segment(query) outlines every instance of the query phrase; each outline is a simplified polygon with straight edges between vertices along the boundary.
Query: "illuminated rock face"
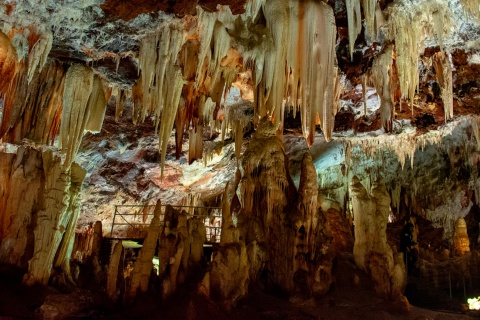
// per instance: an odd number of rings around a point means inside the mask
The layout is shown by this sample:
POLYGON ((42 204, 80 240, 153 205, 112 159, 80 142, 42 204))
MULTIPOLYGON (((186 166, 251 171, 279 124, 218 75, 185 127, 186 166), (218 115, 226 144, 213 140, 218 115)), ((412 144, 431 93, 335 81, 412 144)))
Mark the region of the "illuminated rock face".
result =
MULTIPOLYGON (((454 105, 465 114, 477 113, 478 98, 474 93, 480 82, 469 66, 478 66, 478 42, 457 49, 446 41, 451 16, 447 1, 392 1, 387 9, 384 1, 289 1, 285 0, 191 1, 81 1, 65 0, 61 5, 43 1, 18 1, 0 5, 0 100, 2 115, 0 134, 2 141, 21 145, 16 153, 1 152, 0 261, 27 269, 26 284, 47 283, 53 267, 69 275, 69 261, 75 222, 79 214, 79 190, 85 172, 74 163, 85 131, 97 133, 117 149, 104 157, 119 165, 101 174, 126 170, 119 159, 130 145, 108 141, 109 132, 102 129, 106 106, 111 96, 115 97, 115 121, 124 126, 127 113, 137 128, 149 120, 158 134, 161 169, 145 166, 120 181, 132 201, 145 200, 155 192, 139 194, 124 186, 158 169, 161 173, 137 188, 148 189, 150 180, 160 181, 169 153, 171 130, 176 129, 175 157, 183 158, 184 138, 189 135, 188 164, 205 157, 204 142, 220 132, 222 149, 229 137, 235 138, 235 158, 241 166, 235 179, 232 207, 239 219, 236 227, 225 199, 221 245, 205 284, 209 296, 221 300, 228 309, 247 294, 249 283, 260 283, 299 298, 325 294, 331 286, 333 260, 337 251, 353 252, 357 265, 372 276, 378 295, 400 295, 404 284, 403 271, 386 242, 385 230, 390 203, 398 210, 402 199, 413 210, 438 223, 452 221, 451 206, 458 207, 454 180, 443 171, 457 171, 457 153, 471 154, 463 161, 470 174, 462 183, 480 199, 477 174, 479 137, 477 117, 451 122, 437 132, 420 135, 413 131, 399 134, 405 121, 432 111, 435 127, 454 116, 454 105), (341 88, 357 85, 362 76, 366 123, 369 79, 380 97, 380 116, 372 116, 385 130, 396 134, 357 138, 333 136, 341 88), (452 159, 449 167, 403 171, 408 157, 413 168, 418 152, 428 144, 444 144, 443 135, 453 136, 452 125, 463 129, 461 153, 451 148, 444 152, 452 159), (301 133, 312 150, 301 159, 298 191, 292 181, 282 139, 290 110, 301 119, 291 130, 301 133), (322 141, 336 140, 344 146, 343 166, 316 173, 313 154, 317 128, 323 130, 322 141), (351 189, 355 222, 355 241, 341 211, 352 173, 361 174, 367 188, 355 180, 351 189), (228 90, 245 76, 241 98, 235 108, 224 106, 228 90), (436 192, 443 184, 451 186, 443 204, 431 208, 441 200, 424 200, 421 187, 436 192), (336 187, 338 207, 328 207, 323 197, 336 187), (371 183, 382 172, 388 173, 389 189, 371 183), (245 128, 252 124, 255 133, 243 154, 245 128), (440 94, 425 92, 425 81, 438 83, 440 94), (342 42, 348 32, 348 53, 343 55, 340 43, 337 48, 337 31, 342 42), (413 117, 408 118, 402 111, 402 102, 410 102, 413 117), (358 163, 375 161, 368 172, 358 163), (351 69, 340 64, 345 57, 354 65, 351 69), (432 46, 428 55, 423 53, 426 45, 432 46), (422 101, 427 94, 433 106, 422 101), (366 32, 361 32, 363 12, 366 32), (354 152, 359 148, 363 150, 361 158, 354 152), (407 195, 401 193, 404 186, 409 186, 407 195), (433 176, 439 183, 426 183, 433 176), (317 195, 321 184, 322 196, 317 195)), ((172 295, 201 261, 204 227, 200 221, 187 220, 186 214, 169 211, 161 235, 161 278, 164 299, 172 295)), ((153 231, 136 270, 130 298, 147 288, 157 230, 153 231)), ((203 188, 216 178, 181 184, 177 181, 180 174, 171 174, 169 183, 185 193, 196 190, 213 198, 221 192, 203 188)), ((459 0, 470 18, 479 18, 478 1, 459 0)), ((463 231, 455 233, 459 255, 468 249, 463 231)), ((130 163, 141 162, 146 151, 131 150, 130 163)), ((115 279, 121 247, 113 254, 111 274, 115 279)), ((107 287, 112 301, 117 298, 112 278, 107 287)), ((470 199, 458 215, 471 206, 470 199)), ((347 128, 360 129, 348 123, 347 128)))
POLYGON ((238 228, 240 232, 240 239, 246 243, 250 267, 250 279, 252 283, 262 282, 270 288, 277 288, 287 294, 304 298, 314 295, 323 295, 328 291, 333 280, 331 274, 332 263, 334 256, 334 248, 332 244, 332 236, 329 229, 329 222, 335 219, 328 219, 317 203, 318 188, 315 169, 310 155, 306 153, 303 160, 300 186, 298 192, 291 179, 286 158, 281 143, 275 135, 275 129, 269 121, 262 121, 259 126, 247 149, 244 154, 242 164, 243 174, 240 181, 241 199, 244 206, 238 214, 238 228))
POLYGON ((455 226, 455 228, 453 240, 454 244, 454 253, 457 255, 462 255, 468 252, 470 252, 470 243, 467 231, 467 226, 466 222, 464 218, 460 218, 456 221, 455 226))
POLYGON ((74 237, 74 231, 80 210, 80 204, 78 194, 86 172, 77 165, 73 165, 68 171, 63 170, 61 158, 48 150, 42 151, 29 147, 19 147, 15 154, 7 153, 2 154, 3 187, 5 191, 2 197, 3 209, 0 215, 2 223, 0 254, 2 262, 24 267, 28 264, 28 271, 24 278, 25 284, 47 284, 53 267, 58 267, 70 275, 70 260, 74 237))
MULTIPOLYGON (((356 264, 370 275, 374 283, 376 294, 382 297, 389 297, 392 293, 392 278, 394 266, 394 260, 392 250, 387 241, 386 229, 388 220, 390 200, 390 197, 384 185, 380 183, 374 183, 371 194, 368 193, 357 177, 353 177, 351 185, 354 218, 355 224, 355 242, 353 250, 356 264)), ((402 263, 402 261, 397 261, 397 263, 402 263)))

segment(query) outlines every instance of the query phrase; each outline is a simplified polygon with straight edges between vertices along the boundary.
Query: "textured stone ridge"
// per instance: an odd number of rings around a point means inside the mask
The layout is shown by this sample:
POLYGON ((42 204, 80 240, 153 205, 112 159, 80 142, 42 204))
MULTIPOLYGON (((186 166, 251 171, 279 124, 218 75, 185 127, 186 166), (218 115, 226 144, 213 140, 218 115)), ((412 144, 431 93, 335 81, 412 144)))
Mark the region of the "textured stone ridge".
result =
POLYGON ((163 0, 136 0, 132 1, 112 0, 108 0, 100 6, 109 19, 118 18, 128 21, 133 19, 142 14, 151 14, 161 11, 174 14, 181 17, 189 14, 196 15, 196 6, 199 5, 211 11, 215 11, 217 9, 217 5, 228 5, 233 14, 243 13, 245 11, 244 7, 246 0, 236 0, 232 1, 222 0, 179 0, 175 1, 163 0))

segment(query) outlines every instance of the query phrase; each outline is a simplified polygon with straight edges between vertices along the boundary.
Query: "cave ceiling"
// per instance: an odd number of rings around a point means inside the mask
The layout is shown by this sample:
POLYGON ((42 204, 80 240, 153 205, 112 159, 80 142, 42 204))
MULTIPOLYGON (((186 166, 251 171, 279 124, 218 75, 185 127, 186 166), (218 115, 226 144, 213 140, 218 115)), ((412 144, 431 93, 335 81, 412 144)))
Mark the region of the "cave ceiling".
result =
MULTIPOLYGON (((101 204, 106 206, 113 199, 105 196, 120 188, 129 200, 146 201, 151 197, 181 198, 190 192, 202 192, 205 185, 214 186, 210 191, 211 195, 220 195, 224 184, 235 176, 235 159, 245 148, 236 130, 243 128, 243 137, 247 139, 260 118, 269 117, 277 128, 277 136, 283 136, 295 181, 301 156, 307 150, 317 154, 316 166, 326 171, 319 186, 339 187, 334 177, 345 174, 328 166, 318 158, 319 154, 332 154, 331 166, 354 161, 353 146, 361 145, 366 155, 376 148, 390 150, 388 155, 379 155, 384 164, 392 162, 391 168, 417 167, 440 156, 416 154, 426 144, 441 144, 446 131, 450 136, 471 121, 477 121, 480 99, 480 11, 477 1, 465 0, 412 1, 406 0, 321 1, 201 0, 190 1, 150 0, 62 0, 5 0, 0 3, 0 87, 3 118, 0 130, 5 142, 20 143, 26 138, 40 144, 60 136, 70 155, 80 150, 75 160, 88 169, 89 196, 96 193, 104 198, 92 198, 96 206, 84 210, 87 216, 101 204), (74 95, 76 89, 68 89, 67 84, 81 83, 86 69, 71 70, 74 64, 94 69, 93 83, 102 82, 108 104, 105 115, 97 116, 101 127, 89 131, 81 144, 64 138, 58 116, 52 120, 52 128, 38 140, 27 128, 35 125, 25 108, 10 100, 12 87, 29 87, 14 94, 30 102, 29 86, 42 87, 42 79, 58 79, 55 84, 74 95), (202 150, 198 151, 198 139, 205 141, 203 162, 216 157, 215 164, 202 171, 202 150), (19 76, 23 64, 28 64, 28 81, 19 76), (234 131, 226 134, 221 121, 228 123, 234 131), (312 72, 316 62, 322 72, 312 72), (223 178, 214 178, 221 170, 223 178), (105 189, 93 191, 106 183, 105 189), (100 165, 96 172, 90 167, 100 165)), ((367 160, 353 170, 358 175, 370 180, 367 160)), ((458 137, 476 138, 475 132, 461 129, 458 137)), ((393 169, 384 175, 390 181, 401 176, 393 169)), ((411 172, 403 175, 404 182, 413 177, 411 172)), ((448 141, 458 149, 458 142, 448 141)), ((47 98, 55 100, 55 93, 47 98)))

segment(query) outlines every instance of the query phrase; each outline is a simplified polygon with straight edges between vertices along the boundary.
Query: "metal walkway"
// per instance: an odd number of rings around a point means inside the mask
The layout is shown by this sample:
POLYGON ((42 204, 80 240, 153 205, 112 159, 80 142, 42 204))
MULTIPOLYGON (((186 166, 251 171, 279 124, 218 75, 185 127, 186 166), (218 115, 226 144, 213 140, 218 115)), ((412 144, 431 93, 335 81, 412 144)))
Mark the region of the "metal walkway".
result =
MULTIPOLYGON (((155 205, 139 205, 117 205, 116 204, 110 234, 110 238, 115 239, 145 239, 151 221, 154 215, 154 211, 155 205), (124 238, 121 234, 125 234, 124 238)), ((220 242, 221 230, 221 224, 222 218, 221 207, 186 206, 178 205, 171 205, 176 211, 185 211, 189 219, 194 218, 201 219, 206 227, 206 242, 211 244, 220 242)), ((165 207, 168 205, 162 205, 162 212, 160 217, 163 227, 165 207)))

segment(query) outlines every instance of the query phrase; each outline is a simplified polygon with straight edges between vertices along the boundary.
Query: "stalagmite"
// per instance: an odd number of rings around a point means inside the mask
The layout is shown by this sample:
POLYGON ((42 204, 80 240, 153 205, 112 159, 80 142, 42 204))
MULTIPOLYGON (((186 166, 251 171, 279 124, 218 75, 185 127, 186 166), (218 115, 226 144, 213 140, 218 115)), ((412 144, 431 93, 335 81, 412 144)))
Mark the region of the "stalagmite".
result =
MULTIPOLYGON (((361 18, 360 1, 356 0, 346 0, 346 4, 348 21, 349 48, 350 56, 351 60, 353 60, 353 53, 356 39, 358 35, 361 31, 362 26, 361 22, 361 18)), ((364 9, 365 13, 367 11, 364 9)))
POLYGON ((24 257, 26 251, 31 250, 31 246, 27 244, 33 242, 33 236, 25 226, 33 224, 35 217, 31 215, 39 201, 39 191, 42 187, 42 171, 37 169, 42 167, 42 158, 41 153, 29 147, 18 147, 16 154, 12 153, 0 153, 0 215, 0 262, 26 268, 28 256, 24 257))
MULTIPOLYGON (((53 154, 52 150, 47 150, 42 154, 43 168, 46 177, 44 195, 44 206, 37 215, 37 222, 34 231, 34 255, 29 261, 29 266, 28 271, 23 280, 26 285, 38 284, 47 284, 49 279, 52 266, 58 248, 67 229, 69 222, 76 225, 75 217, 74 211, 78 209, 78 205, 76 196, 86 173, 79 165, 75 164, 70 167, 68 171, 64 171, 63 165, 59 156, 53 154)), ((64 241, 70 241, 70 238, 64 241)))
POLYGON ((166 299, 176 292, 177 286, 185 281, 188 271, 188 261, 190 253, 190 242, 187 224, 187 216, 185 212, 176 212, 171 206, 167 206, 165 210, 164 226, 160 235, 160 243, 158 256, 160 260, 159 273, 162 280, 162 299, 166 299))
POLYGON ((148 290, 149 282, 153 267, 152 259, 154 257, 160 232, 161 222, 160 216, 162 213, 160 200, 158 200, 156 204, 153 217, 149 227, 148 233, 144 241, 143 246, 134 265, 130 287, 128 291, 128 300, 133 300, 139 293, 143 293, 148 290))
POLYGON ((28 82, 31 82, 35 72, 40 72, 44 66, 46 62, 52 46, 53 38, 52 33, 44 33, 32 48, 28 57, 28 82))
POLYGON ((220 240, 220 245, 224 245, 228 243, 239 242, 239 235, 238 230, 234 224, 232 215, 231 208, 228 198, 229 187, 229 183, 227 183, 223 194, 222 203, 222 232, 220 240))
POLYGON ((228 200, 228 190, 229 186, 227 182, 222 201, 222 226, 221 245, 219 250, 214 254, 211 271, 205 277, 203 282, 208 282, 209 294, 215 300, 219 300, 227 310, 235 306, 238 300, 247 295, 250 281, 249 274, 249 268, 250 266, 246 247, 243 241, 239 241, 239 230, 234 226, 228 200))
POLYGON ((189 269, 197 269, 201 264, 204 252, 204 245, 206 237, 206 228, 204 223, 201 218, 193 217, 187 221, 188 230, 190 239, 191 239, 190 244, 190 254, 189 269))
POLYGON ((389 212, 390 198, 385 188, 382 184, 375 183, 372 188, 372 195, 369 194, 356 176, 354 176, 350 187, 352 195, 352 199, 355 227, 355 240, 353 252, 356 264, 370 275, 374 283, 376 294, 382 297, 388 297, 391 293, 391 279, 394 263, 392 250, 387 242, 386 230, 389 212))
POLYGON ((467 231, 467 226, 466 222, 464 218, 459 218, 455 223, 455 228, 453 240, 454 244, 454 250, 455 254, 460 256, 468 252, 470 252, 470 243, 467 231))
POLYGON ((444 107, 444 117, 445 121, 453 117, 453 86, 452 69, 449 58, 447 54, 442 52, 438 52, 432 57, 438 81, 441 91, 441 95, 444 107))
MULTIPOLYGON (((75 232, 77 221, 80 215, 81 208, 80 195, 82 184, 86 174, 86 171, 75 163, 72 167, 70 193, 71 197, 67 211, 69 213, 65 220, 63 227, 65 227, 65 231, 54 260, 53 266, 61 269, 66 278, 73 283, 73 280, 70 268, 70 263, 75 237, 75 232)), ((98 255, 98 246, 96 249, 98 255)))
POLYGON ((288 163, 284 153, 282 143, 276 136, 276 127, 267 119, 263 119, 260 123, 242 158, 242 168, 243 172, 240 183, 242 209, 238 216, 238 227, 247 247, 251 267, 250 280, 255 281, 259 276, 258 272, 264 272, 269 275, 269 285, 279 286, 283 292, 293 292, 293 267, 292 244, 289 240, 291 236, 291 229, 285 230, 285 224, 290 225, 285 209, 288 205, 290 200, 296 198, 296 191, 288 171, 288 163), (276 253, 269 256, 268 252, 276 253))
POLYGON ((300 182, 298 190, 299 195, 298 204, 298 210, 300 214, 300 219, 307 241, 306 249, 308 249, 313 256, 309 257, 313 259, 315 243, 315 233, 318 227, 317 204, 318 190, 317 175, 310 152, 306 152, 303 157, 302 162, 302 168, 300 182))
POLYGON ((123 249, 123 245, 121 240, 115 244, 113 252, 110 257, 110 261, 108 266, 107 277, 106 291, 107 295, 112 302, 117 302, 118 298, 117 291, 117 282, 119 266, 120 259, 122 255, 123 249))

